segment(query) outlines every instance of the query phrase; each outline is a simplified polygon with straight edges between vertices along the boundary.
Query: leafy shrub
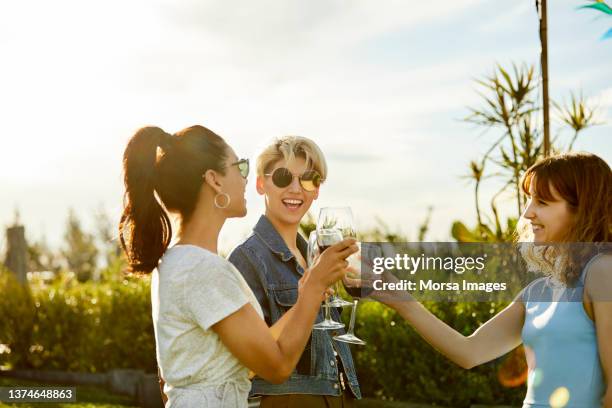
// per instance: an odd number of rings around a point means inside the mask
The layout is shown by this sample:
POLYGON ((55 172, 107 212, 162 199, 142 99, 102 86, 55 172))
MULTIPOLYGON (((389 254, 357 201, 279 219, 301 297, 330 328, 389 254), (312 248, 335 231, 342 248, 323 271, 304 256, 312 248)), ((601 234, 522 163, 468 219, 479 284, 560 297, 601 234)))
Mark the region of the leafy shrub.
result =
POLYGON ((31 292, 28 286, 21 285, 17 280, 14 274, 0 266, 0 366, 5 365, 9 367, 22 365, 26 363, 26 358, 29 350, 32 330, 35 318, 35 310, 31 292))
MULTIPOLYGON (((66 370, 88 372, 104 372, 114 368, 135 368, 156 372, 154 336, 151 315, 149 278, 115 280, 99 283, 80 283, 63 275, 54 284, 32 288, 31 292, 14 281, 11 274, 0 274, 0 314, 0 343, 9 345, 11 354, 0 354, 0 364, 8 361, 15 368, 33 368, 66 370)), ((470 370, 465 370, 455 365, 433 349, 394 311, 376 302, 362 302, 359 308, 356 331, 368 344, 353 350, 361 386, 365 396, 384 399, 432 403, 445 406, 468 407, 472 404, 497 404, 520 405, 525 393, 524 387, 511 388, 502 384, 521 385, 525 358, 518 353, 511 358, 505 357, 470 370)), ((479 326, 504 307, 502 303, 438 303, 425 304, 433 313, 465 335, 469 335, 479 326)), ((348 320, 348 308, 343 317, 348 320)))
MULTIPOLYGON (((51 285, 37 287, 32 291, 30 304, 23 302, 21 293, 27 289, 12 289, 0 280, 0 291, 6 294, 0 304, 0 310, 4 311, 2 323, 21 320, 28 310, 33 319, 27 328, 12 336, 10 359, 13 367, 52 369, 87 372, 103 372, 115 368, 139 368, 151 372, 156 372, 155 345, 151 314, 150 291, 150 282, 148 278, 130 279, 100 283, 79 283, 63 276, 51 285), (11 304, 23 304, 19 309, 11 304)), ((0 343, 7 343, 0 337, 0 343)))

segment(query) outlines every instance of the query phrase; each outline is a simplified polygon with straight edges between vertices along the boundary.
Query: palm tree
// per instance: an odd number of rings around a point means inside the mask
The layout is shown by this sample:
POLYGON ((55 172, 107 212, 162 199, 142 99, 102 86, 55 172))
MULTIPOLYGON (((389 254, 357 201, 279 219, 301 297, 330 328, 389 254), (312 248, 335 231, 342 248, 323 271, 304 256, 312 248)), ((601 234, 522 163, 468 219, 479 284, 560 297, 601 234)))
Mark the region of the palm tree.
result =
MULTIPOLYGON (((612 16, 612 8, 602 0, 592 0, 590 4, 584 5, 578 8, 581 9, 587 8, 596 10, 601 12, 609 16, 612 16)), ((612 27, 602 36, 602 39, 612 39, 612 27)))
MULTIPOLYGON (((536 124, 541 108, 538 104, 536 94, 537 84, 533 66, 513 64, 511 71, 498 65, 491 75, 477 81, 481 88, 479 92, 483 99, 482 105, 478 107, 469 107, 470 114, 463 120, 497 132, 496 137, 482 157, 469 162, 470 173, 465 177, 473 181, 477 226, 471 230, 458 221, 453 224, 451 233, 459 242, 496 242, 510 239, 516 223, 526 204, 526 197, 522 190, 521 179, 524 172, 543 156, 544 140, 543 130, 536 124), (481 204, 481 184, 487 178, 494 178, 501 182, 501 188, 489 199, 490 211, 486 211, 481 204), (500 218, 497 202, 502 197, 512 197, 516 203, 516 213, 508 218, 504 224, 500 218)), ((571 150, 579 133, 591 126, 598 124, 595 119, 595 109, 582 94, 572 92, 569 104, 554 104, 562 126, 574 131, 568 146, 557 137, 550 141, 550 151, 556 152, 571 150)))
POLYGON ((543 152, 545 157, 550 154, 550 132, 549 109, 548 69, 547 27, 547 0, 536 0, 536 7, 539 17, 539 31, 541 46, 541 65, 542 87, 542 93, 543 103, 542 107, 543 113, 543 152))

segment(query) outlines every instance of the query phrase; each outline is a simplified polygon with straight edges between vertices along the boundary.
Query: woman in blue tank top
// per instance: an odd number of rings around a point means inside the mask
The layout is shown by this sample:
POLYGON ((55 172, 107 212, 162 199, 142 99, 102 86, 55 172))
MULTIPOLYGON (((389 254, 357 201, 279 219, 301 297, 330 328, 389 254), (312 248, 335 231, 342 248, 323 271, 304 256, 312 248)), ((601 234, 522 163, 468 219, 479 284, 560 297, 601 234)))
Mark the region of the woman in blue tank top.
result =
MULTIPOLYGON (((530 283, 511 304, 479 328, 467 338, 444 323, 417 302, 379 297, 380 301, 393 308, 414 327, 425 340, 455 363, 467 369, 493 360, 509 352, 522 343, 525 348, 529 372, 526 396, 523 407, 612 408, 612 254, 601 248, 610 248, 612 233, 612 173, 607 163, 597 156, 586 153, 571 153, 546 158, 533 165, 524 176, 522 186, 529 199, 528 205, 521 217, 520 241, 534 243, 524 254, 528 264, 546 265, 542 262, 547 250, 556 251, 560 248, 577 247, 563 244, 576 243, 581 247, 589 249, 589 253, 573 250, 555 254, 565 256, 564 267, 548 265, 546 276, 530 283)), ((394 276, 385 274, 387 279, 394 280, 394 276)))

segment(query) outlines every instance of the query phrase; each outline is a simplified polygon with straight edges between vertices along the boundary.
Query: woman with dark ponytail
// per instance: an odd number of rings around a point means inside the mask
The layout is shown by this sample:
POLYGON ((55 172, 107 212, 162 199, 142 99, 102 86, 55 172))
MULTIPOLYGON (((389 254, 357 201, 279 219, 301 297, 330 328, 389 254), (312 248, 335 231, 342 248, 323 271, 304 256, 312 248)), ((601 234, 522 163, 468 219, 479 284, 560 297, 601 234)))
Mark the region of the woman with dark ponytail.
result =
POLYGON ((119 228, 122 245, 127 255, 130 271, 139 274, 153 273, 151 293, 157 357, 160 373, 166 382, 164 390, 168 398, 167 407, 246 407, 250 383, 248 379, 249 369, 271 383, 282 383, 291 375, 306 344, 326 288, 343 276, 347 264, 346 257, 358 250, 354 240, 346 240, 326 250, 302 279, 297 302, 285 319, 276 323, 274 329, 282 332, 276 341, 264 320, 260 306, 241 274, 225 259, 217 255, 218 236, 226 218, 246 216, 245 187, 249 169, 249 160, 239 158, 221 137, 203 126, 193 126, 171 135, 156 127, 145 127, 137 131, 127 145, 123 159, 125 191, 124 209, 119 228), (179 222, 178 243, 170 248, 172 229, 168 212, 175 214, 179 222))

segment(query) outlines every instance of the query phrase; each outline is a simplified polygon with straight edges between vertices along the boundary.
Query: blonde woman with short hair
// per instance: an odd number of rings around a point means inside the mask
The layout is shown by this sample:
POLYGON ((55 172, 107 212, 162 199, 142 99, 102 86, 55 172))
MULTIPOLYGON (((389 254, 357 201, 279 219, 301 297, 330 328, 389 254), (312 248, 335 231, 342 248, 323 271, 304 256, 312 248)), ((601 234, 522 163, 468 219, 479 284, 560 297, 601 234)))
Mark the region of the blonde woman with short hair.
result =
MULTIPOLYGON (((320 188, 328 176, 326 161, 319 147, 310 139, 297 136, 286 136, 275 140, 264 148, 257 158, 257 191, 265 200, 265 213, 260 218, 249 237, 231 252, 229 259, 239 270, 249 285, 261 306, 266 323, 281 330, 284 319, 291 315, 293 304, 298 300, 298 282, 306 269, 307 242, 298 232, 301 221, 319 195, 320 188)), ((283 384, 273 384, 261 377, 254 377, 250 395, 262 396, 260 408, 279 407, 301 408, 332 407, 352 407, 361 394, 350 350, 346 343, 335 342, 331 337, 344 331, 331 332, 315 329, 294 371, 283 384)), ((341 319, 336 309, 331 312, 336 320, 341 319)), ((320 312, 317 321, 323 320, 320 312)))

